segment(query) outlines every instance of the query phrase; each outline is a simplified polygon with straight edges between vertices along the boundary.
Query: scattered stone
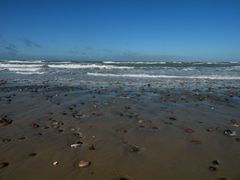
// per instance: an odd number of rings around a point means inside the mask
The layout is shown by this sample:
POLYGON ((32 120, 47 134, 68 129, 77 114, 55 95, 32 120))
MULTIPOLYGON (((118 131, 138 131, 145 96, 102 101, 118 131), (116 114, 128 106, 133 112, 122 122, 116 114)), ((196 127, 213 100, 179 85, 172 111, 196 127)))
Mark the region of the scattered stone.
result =
POLYGON ((8 162, 1 162, 0 165, 0 169, 7 167, 9 164, 8 162))
POLYGON ((62 112, 62 115, 67 115, 67 113, 66 112, 62 112))
POLYGON ((59 134, 60 133, 63 132, 63 129, 58 129, 59 134))
POLYGON ((5 116, 0 118, 0 127, 3 127, 8 125, 12 123, 12 119, 11 121, 5 114, 5 116))
POLYGON ((32 157, 37 155, 37 153, 30 153, 29 156, 32 157))
POLYGON ((119 180, 130 180, 128 178, 124 177, 120 177, 119 180))
POLYGON ((213 165, 209 166, 209 170, 212 171, 217 171, 219 167, 220 163, 220 161, 218 160, 214 160, 213 159, 212 164, 213 165))
POLYGON ((202 144, 203 143, 199 140, 191 140, 190 143, 198 145, 198 144, 202 144))
POLYGON ((89 150, 95 150, 96 149, 94 145, 92 144, 89 148, 89 150))
POLYGON ((134 146, 130 146, 130 151, 133 152, 139 152, 140 151, 140 147, 136 145, 132 145, 134 146))
POLYGON ((82 138, 83 136, 81 132, 77 132, 73 133, 74 136, 82 138))
POLYGON ((40 127, 37 123, 33 123, 32 126, 33 128, 37 128, 40 127))
POLYGON ((78 163, 78 167, 82 168, 87 167, 91 165, 91 162, 90 161, 86 161, 82 160, 78 163))
POLYGON ((218 160, 214 160, 213 159, 212 164, 218 166, 220 165, 220 161, 218 160))
POLYGON ((24 137, 20 137, 17 139, 21 140, 25 140, 27 138, 23 136, 24 137))
POLYGON ((52 128, 56 129, 60 127, 63 123, 61 123, 55 120, 53 120, 50 125, 51 125, 52 128))
POLYGON ((138 120, 138 124, 140 125, 137 125, 141 128, 144 128, 145 127, 144 122, 143 120, 138 120))
POLYGON ((211 128, 209 128, 205 130, 208 132, 213 132, 215 130, 211 128))
POLYGON ((71 144, 70 147, 72 148, 76 148, 80 147, 83 143, 82 142, 78 142, 78 143, 71 144))
POLYGON ((52 164, 55 166, 59 164, 59 162, 58 161, 54 161, 52 164))
POLYGON ((190 128, 186 128, 185 131, 187 133, 193 133, 194 131, 194 130, 190 128))
POLYGON ((224 134, 228 136, 232 136, 230 137, 236 136, 236 131, 233 131, 229 129, 225 130, 224 129, 224 134))
POLYGON ((10 142, 12 140, 9 138, 4 138, 3 137, 2 142, 7 143, 5 142, 10 142))
POLYGON ((169 117, 169 120, 171 120, 175 121, 177 119, 174 117, 169 117))

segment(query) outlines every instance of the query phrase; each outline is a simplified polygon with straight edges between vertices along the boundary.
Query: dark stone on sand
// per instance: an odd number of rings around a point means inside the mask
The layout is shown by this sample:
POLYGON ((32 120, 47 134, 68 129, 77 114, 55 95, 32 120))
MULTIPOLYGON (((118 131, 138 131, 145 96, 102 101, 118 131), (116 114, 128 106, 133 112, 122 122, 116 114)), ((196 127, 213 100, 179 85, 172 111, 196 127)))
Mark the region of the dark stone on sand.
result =
POLYGON ((92 144, 89 148, 89 150, 96 150, 95 146, 92 144))
POLYGON ((24 137, 20 137, 17 139, 21 140, 25 140, 27 138, 23 136, 24 137))
POLYGON ((60 133, 63 132, 63 129, 58 129, 59 134, 60 133))
POLYGON ((0 169, 7 167, 9 164, 8 162, 1 162, 0 165, 0 169))
POLYGON ((66 112, 62 112, 62 115, 67 115, 67 113, 66 112))
POLYGON ((130 180, 128 178, 124 177, 120 177, 119 180, 130 180))
POLYGON ((37 128, 40 127, 37 123, 33 123, 32 126, 33 128, 37 128))
POLYGON ((194 131, 194 130, 190 128, 186 128, 185 131, 187 133, 193 133, 194 131))
POLYGON ((12 119, 11 121, 5 114, 5 116, 0 118, 0 127, 3 127, 8 125, 12 123, 12 119))
POLYGON ((175 121, 177 119, 174 117, 169 117, 169 120, 171 120, 175 121))
POLYGON ((30 153, 29 156, 32 157, 33 157, 37 155, 37 153, 30 153))
POLYGON ((240 138, 236 138, 236 141, 239 142, 240 142, 240 138))
POLYGON ((218 160, 214 160, 213 159, 212 164, 218 166, 220 165, 220 161, 218 160))
POLYGON ((5 142, 10 142, 12 140, 9 138, 4 138, 3 137, 2 142, 7 143, 5 142))
POLYGON ((136 145, 132 145, 134 146, 130 146, 131 153, 132 152, 139 152, 140 151, 140 147, 136 145))
POLYGON ((209 128, 205 130, 208 132, 213 132, 215 130, 211 128, 209 128))
POLYGON ((229 129, 225 129, 227 130, 224 130, 224 134, 228 136, 232 136, 230 137, 236 136, 236 131, 233 131, 229 129))

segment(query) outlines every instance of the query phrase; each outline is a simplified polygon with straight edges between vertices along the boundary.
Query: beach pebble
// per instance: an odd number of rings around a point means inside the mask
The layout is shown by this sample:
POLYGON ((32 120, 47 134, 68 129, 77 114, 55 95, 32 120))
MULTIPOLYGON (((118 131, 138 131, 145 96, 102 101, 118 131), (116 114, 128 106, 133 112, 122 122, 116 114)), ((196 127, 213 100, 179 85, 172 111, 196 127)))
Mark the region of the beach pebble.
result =
POLYGON ((91 162, 90 161, 86 161, 82 160, 78 163, 78 167, 82 168, 87 167, 91 165, 91 162))
POLYGON ((128 178, 124 177, 120 177, 119 180, 131 180, 128 178))
POLYGON ((219 167, 220 163, 220 161, 218 160, 214 160, 213 159, 212 164, 213 165, 209 166, 209 170, 212 171, 217 171, 219 167))
POLYGON ((32 126, 33 128, 37 128, 40 127, 37 123, 33 123, 32 126))
POLYGON ((7 116, 3 116, 5 117, 0 118, 0 127, 3 127, 8 125, 12 123, 12 119, 11 121, 7 116))
POLYGON ((185 131, 187 133, 193 133, 194 131, 194 130, 190 128, 186 128, 185 131))
POLYGON ((230 137, 236 136, 236 131, 233 131, 229 129, 225 130, 224 129, 224 134, 228 136, 232 136, 230 137))
POLYGON ((81 146, 82 144, 82 142, 78 142, 78 143, 71 144, 70 147, 73 148, 77 148, 81 146))
POLYGON ((7 143, 5 142, 10 142, 12 140, 9 138, 4 138, 3 137, 2 142, 7 143))
POLYGON ((136 152, 140 151, 140 147, 136 145, 132 145, 131 147, 130 145, 130 151, 132 152, 136 152))
POLYGON ((30 153, 29 156, 32 157, 37 155, 37 153, 30 153))
POLYGON ((7 167, 9 164, 8 162, 1 162, 0 165, 0 169, 7 167))
POLYGON ((92 144, 89 148, 89 150, 96 150, 95 146, 92 144))
POLYGON ((212 164, 218 166, 220 165, 220 161, 218 160, 214 160, 213 159, 212 164))
POLYGON ((55 166, 59 164, 59 162, 58 161, 54 161, 52 164, 55 166))
POLYGON ((169 120, 171 120, 175 121, 177 119, 174 117, 169 117, 169 120))

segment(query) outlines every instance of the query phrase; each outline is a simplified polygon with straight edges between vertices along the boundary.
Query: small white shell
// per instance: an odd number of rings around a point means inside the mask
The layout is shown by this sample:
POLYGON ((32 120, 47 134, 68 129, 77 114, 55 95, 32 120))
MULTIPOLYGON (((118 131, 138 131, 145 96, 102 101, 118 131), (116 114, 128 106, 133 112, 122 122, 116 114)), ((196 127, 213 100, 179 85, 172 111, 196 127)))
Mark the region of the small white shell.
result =
POLYGON ((83 168, 83 167, 87 167, 91 165, 91 162, 90 161, 86 161, 82 160, 78 163, 78 167, 83 168))

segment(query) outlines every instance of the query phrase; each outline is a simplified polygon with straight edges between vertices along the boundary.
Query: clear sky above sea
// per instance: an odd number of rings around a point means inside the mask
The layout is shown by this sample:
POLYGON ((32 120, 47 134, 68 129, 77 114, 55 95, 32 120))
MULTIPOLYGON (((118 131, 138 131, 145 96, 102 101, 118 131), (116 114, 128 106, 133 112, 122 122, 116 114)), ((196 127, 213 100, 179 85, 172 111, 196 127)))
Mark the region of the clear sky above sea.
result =
POLYGON ((184 59, 191 60, 240 60, 240 0, 167 0, 163 1, 143 0, 59 0, 0 0, 0 59, 19 59, 80 60, 158 60, 169 59, 180 60, 184 59))

